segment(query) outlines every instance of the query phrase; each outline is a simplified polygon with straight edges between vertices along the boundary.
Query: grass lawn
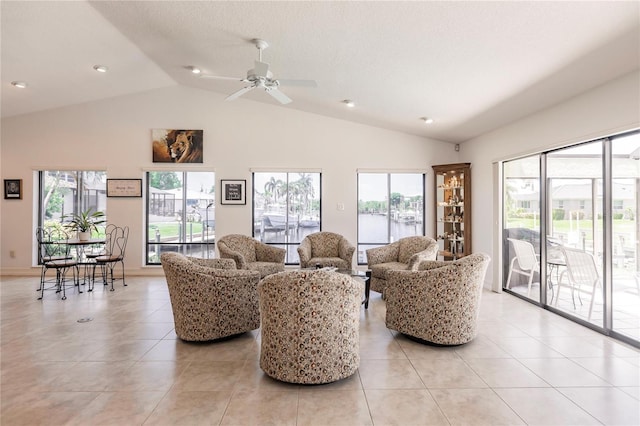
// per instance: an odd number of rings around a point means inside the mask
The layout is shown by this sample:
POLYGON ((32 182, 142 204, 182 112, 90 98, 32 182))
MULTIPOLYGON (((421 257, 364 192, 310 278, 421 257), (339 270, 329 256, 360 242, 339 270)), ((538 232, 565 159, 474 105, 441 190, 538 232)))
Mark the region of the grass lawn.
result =
MULTIPOLYGON (((179 231, 181 224, 180 222, 160 222, 156 223, 150 224, 149 229, 149 239, 155 239, 156 230, 158 230, 162 239, 169 238, 177 238, 179 235, 179 231)), ((186 231, 187 235, 201 236, 203 227, 201 222, 186 222, 186 231)))

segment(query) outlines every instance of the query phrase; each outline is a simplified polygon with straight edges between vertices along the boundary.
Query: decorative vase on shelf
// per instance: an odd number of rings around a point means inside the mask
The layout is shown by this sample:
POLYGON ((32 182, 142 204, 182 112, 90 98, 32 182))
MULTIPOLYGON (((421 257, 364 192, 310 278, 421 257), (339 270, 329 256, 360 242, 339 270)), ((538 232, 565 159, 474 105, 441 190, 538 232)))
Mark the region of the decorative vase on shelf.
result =
POLYGON ((90 231, 85 231, 87 232, 78 232, 78 239, 81 241, 87 241, 90 239, 91 233, 90 231))

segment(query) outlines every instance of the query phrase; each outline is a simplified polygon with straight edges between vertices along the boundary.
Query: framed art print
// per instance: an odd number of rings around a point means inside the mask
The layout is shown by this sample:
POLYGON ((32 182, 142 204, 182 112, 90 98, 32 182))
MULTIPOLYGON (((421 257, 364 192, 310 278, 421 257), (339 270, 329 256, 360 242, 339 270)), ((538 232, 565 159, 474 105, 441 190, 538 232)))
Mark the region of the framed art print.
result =
POLYGON ((107 179, 106 192, 107 197, 142 197, 142 179, 107 179))
POLYGON ((22 179, 4 179, 4 199, 22 199, 22 179))
POLYGON ((154 163, 203 163, 203 130, 173 129, 152 129, 152 157, 154 163))
POLYGON ((222 196, 221 200, 221 204, 229 204, 242 205, 246 204, 246 180, 221 180, 222 196))

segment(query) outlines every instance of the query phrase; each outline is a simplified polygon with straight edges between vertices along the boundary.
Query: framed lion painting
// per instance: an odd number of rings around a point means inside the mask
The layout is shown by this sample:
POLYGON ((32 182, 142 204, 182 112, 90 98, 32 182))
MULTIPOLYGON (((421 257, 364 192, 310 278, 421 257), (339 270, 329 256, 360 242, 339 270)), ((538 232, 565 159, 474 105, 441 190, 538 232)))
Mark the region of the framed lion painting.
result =
POLYGON ((153 163, 203 163, 203 130, 163 129, 152 129, 152 141, 153 163))

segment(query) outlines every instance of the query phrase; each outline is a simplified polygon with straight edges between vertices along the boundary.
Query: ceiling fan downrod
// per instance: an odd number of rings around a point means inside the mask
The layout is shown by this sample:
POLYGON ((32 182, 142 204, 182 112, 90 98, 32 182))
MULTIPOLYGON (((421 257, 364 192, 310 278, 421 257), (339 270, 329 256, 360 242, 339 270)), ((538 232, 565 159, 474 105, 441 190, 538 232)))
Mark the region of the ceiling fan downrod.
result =
POLYGON ((252 40, 256 47, 259 51, 259 61, 262 62, 262 51, 268 47, 270 45, 265 40, 259 39, 254 39, 252 40))

